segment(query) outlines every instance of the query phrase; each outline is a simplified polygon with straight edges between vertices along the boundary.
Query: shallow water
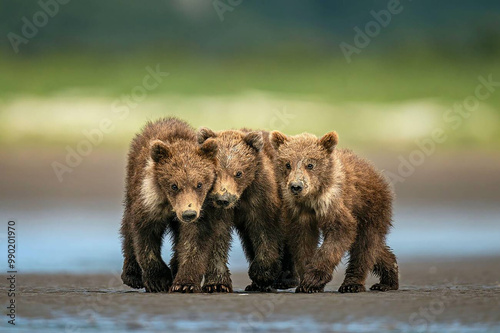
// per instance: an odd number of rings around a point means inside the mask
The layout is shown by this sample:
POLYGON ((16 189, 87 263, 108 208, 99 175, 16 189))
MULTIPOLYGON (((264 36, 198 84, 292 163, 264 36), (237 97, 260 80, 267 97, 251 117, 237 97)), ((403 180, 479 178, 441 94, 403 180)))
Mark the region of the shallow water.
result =
MULTIPOLYGON (((18 270, 22 272, 43 272, 52 273, 63 272, 84 273, 114 272, 121 269, 122 258, 118 231, 121 217, 121 207, 115 204, 110 206, 102 205, 97 209, 93 206, 76 205, 31 211, 8 209, 10 216, 2 216, 3 220, 13 218, 17 220, 18 270)), ((398 207, 395 212, 394 227, 388 238, 388 243, 394 250, 400 260, 411 260, 418 257, 467 257, 500 254, 500 208, 462 208, 434 207, 430 208, 398 207)), ((230 258, 230 267, 232 271, 246 271, 247 264, 236 236, 230 258)), ((164 258, 170 257, 169 244, 167 240, 164 252, 164 258)), ((0 230, 2 244, 7 239, 4 230, 0 230)), ((6 262, 1 261, 2 270, 6 270, 6 262)))
POLYGON ((307 317, 303 317, 293 320, 286 318, 263 322, 249 324, 242 321, 216 321, 208 319, 195 321, 189 320, 164 317, 152 317, 142 316, 131 322, 128 316, 122 316, 122 324, 118 324, 116 319, 107 318, 96 316, 91 320, 83 320, 77 317, 61 316, 57 321, 46 319, 33 319, 19 318, 23 323, 23 327, 16 328, 16 332, 48 332, 61 331, 72 332, 76 327, 79 332, 95 332, 99 331, 112 332, 130 331, 137 332, 145 331, 152 332, 287 332, 324 332, 367 333, 375 332, 440 333, 496 333, 500 331, 500 325, 476 324, 469 325, 456 322, 446 323, 436 323, 417 328, 405 323, 393 323, 375 318, 368 318, 362 321, 339 323, 322 323, 307 317))

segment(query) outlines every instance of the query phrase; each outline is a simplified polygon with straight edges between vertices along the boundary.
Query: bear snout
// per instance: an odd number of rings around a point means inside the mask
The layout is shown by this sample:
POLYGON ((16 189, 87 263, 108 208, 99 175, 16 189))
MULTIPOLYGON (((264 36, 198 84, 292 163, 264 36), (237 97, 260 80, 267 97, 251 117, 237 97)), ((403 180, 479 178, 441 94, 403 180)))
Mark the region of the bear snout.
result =
POLYGON ((187 210, 182 213, 182 220, 185 222, 191 222, 195 220, 198 216, 197 212, 193 210, 187 210))
POLYGON ((223 208, 229 208, 233 203, 237 201, 237 196, 226 192, 227 193, 216 195, 214 199, 216 206, 223 208))
POLYGON ((304 187, 304 183, 301 181, 293 181, 295 182, 291 182, 289 186, 290 190, 294 195, 298 195, 303 191, 304 187))

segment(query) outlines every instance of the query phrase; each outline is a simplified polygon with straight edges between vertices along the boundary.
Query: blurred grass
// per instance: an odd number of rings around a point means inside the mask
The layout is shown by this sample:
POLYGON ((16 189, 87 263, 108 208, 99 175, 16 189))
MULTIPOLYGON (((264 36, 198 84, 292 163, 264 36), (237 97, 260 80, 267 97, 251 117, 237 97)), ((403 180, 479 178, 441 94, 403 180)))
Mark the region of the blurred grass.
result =
MULTIPOLYGON (((290 134, 306 131, 321 134, 332 129, 338 129, 353 145, 370 146, 387 143, 403 146, 412 146, 414 139, 427 136, 436 126, 442 126, 442 113, 473 93, 478 83, 478 77, 492 74, 495 81, 500 81, 500 63, 494 59, 453 59, 423 54, 395 54, 388 57, 363 57, 363 52, 349 64, 342 58, 327 57, 304 53, 298 54, 251 55, 228 58, 215 58, 187 55, 165 56, 161 54, 125 55, 121 56, 56 54, 34 57, 0 57, 0 111, 1 127, 0 142, 31 144, 49 144, 71 142, 80 138, 82 129, 95 127, 103 116, 110 113, 110 104, 123 94, 130 94, 132 88, 141 84, 148 65, 153 68, 159 63, 161 70, 171 73, 124 121, 117 120, 117 127, 105 144, 127 144, 132 134, 138 130, 146 119, 173 114, 186 119, 196 125, 210 126, 217 129, 246 126, 272 129, 278 111, 285 109, 295 117, 281 127, 290 134)), ((450 147, 483 147, 496 149, 500 140, 500 90, 483 103, 481 107, 444 145, 450 147)))
MULTIPOLYGON (((363 57, 362 53, 349 64, 344 59, 307 54, 294 55, 280 54, 269 56, 222 58, 218 59, 188 56, 137 55, 120 57, 101 55, 67 55, 59 54, 34 57, 0 57, 0 97, 6 98, 18 94, 53 95, 69 89, 75 88, 101 95, 116 96, 130 91, 145 74, 145 67, 160 64, 161 69, 169 72, 173 76, 151 94, 163 94, 167 93, 195 95, 232 94, 253 89, 276 93, 316 96, 328 102, 353 101, 383 102, 427 98, 441 98, 445 100, 462 99, 473 92, 479 75, 489 75, 500 78, 500 63, 494 59, 452 59, 427 55, 393 55, 389 57, 363 57)), ((500 105, 500 94, 495 94, 488 102, 494 105, 500 105)))

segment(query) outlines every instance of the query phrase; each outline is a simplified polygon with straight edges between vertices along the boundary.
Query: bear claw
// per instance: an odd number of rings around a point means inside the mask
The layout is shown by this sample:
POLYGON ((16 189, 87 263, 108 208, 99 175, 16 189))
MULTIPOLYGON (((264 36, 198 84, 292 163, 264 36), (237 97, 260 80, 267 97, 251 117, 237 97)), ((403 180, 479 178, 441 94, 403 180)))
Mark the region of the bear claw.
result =
POLYGON ((232 293, 233 291, 232 286, 223 284, 208 284, 210 285, 206 285, 202 288, 203 292, 208 293, 232 293))
POLYGON ((354 293, 365 292, 366 290, 365 286, 361 284, 350 284, 346 285, 342 285, 339 289, 338 291, 341 293, 354 293))
POLYGON ((175 284, 170 288, 170 292, 177 293, 196 293, 200 292, 200 288, 193 284, 175 284))

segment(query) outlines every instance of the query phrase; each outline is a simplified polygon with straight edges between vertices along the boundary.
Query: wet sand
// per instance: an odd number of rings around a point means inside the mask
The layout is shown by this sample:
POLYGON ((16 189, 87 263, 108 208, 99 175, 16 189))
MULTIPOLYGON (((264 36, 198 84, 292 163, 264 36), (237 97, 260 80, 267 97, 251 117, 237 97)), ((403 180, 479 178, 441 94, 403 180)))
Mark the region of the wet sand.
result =
MULTIPOLYGON (((219 332, 248 332, 259 331, 282 332, 296 331, 327 332, 500 332, 500 257, 470 259, 444 260, 423 259, 418 261, 401 263, 401 290, 384 293, 370 292, 355 294, 340 294, 335 292, 342 281, 343 269, 339 270, 323 294, 294 294, 292 290, 268 294, 246 294, 243 290, 249 281, 245 273, 233 273, 234 294, 151 294, 131 289, 121 284, 119 274, 83 275, 19 274, 17 278, 17 309, 16 332, 36 332, 147 331, 169 332, 188 331, 219 332)), ((3 283, 0 293, 1 304, 7 304, 6 289, 3 283)), ((5 316, 0 325, 0 331, 8 329, 5 316)), ((372 276, 367 283, 367 287, 376 281, 372 276)))

